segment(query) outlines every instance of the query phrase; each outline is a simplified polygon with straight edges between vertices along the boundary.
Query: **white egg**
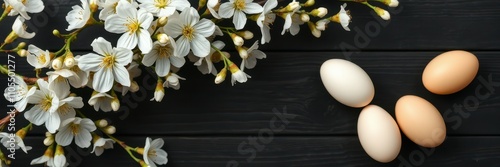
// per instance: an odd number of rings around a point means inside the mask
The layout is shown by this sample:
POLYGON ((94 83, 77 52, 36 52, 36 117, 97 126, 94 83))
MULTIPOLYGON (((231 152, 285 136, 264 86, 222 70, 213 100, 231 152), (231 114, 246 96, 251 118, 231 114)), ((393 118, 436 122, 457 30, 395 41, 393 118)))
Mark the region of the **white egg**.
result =
POLYGON ((400 131, 396 122, 391 115, 387 113, 384 109, 378 106, 374 105, 369 105, 363 109, 359 115, 357 129, 358 133, 358 137, 363 148, 367 154, 375 160, 381 162, 385 163, 390 162, 395 159, 398 155, 400 151, 401 147, 401 136, 400 131))
POLYGON ((370 78, 366 72, 361 68, 355 64, 349 61, 341 59, 331 59, 324 62, 321 67, 320 72, 321 77, 323 84, 332 97, 341 103, 351 107, 359 108, 368 105, 372 101, 375 92, 373 84, 370 78))

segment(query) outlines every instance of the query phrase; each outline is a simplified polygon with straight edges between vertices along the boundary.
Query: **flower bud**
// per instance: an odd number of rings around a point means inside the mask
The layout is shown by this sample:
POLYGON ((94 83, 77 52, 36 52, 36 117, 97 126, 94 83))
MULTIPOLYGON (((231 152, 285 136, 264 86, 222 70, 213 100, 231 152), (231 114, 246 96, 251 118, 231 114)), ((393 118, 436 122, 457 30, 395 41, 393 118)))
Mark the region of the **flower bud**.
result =
POLYGON ((247 49, 246 49, 242 47, 238 47, 236 48, 239 54, 242 59, 247 59, 248 57, 248 53, 247 49))
POLYGON ((240 31, 235 33, 237 34, 237 35, 242 37, 243 38, 247 40, 251 39, 255 36, 254 35, 251 31, 240 31))
POLYGON ((20 42, 16 48, 18 49, 22 49, 25 48, 26 44, 25 42, 20 42))
POLYGON ((129 90, 133 93, 137 92, 139 89, 140 88, 136 81, 132 81, 130 87, 130 89, 129 90))
POLYGON ((43 140, 43 144, 46 146, 49 146, 53 144, 54 142, 54 138, 52 137, 48 137, 43 140))
POLYGON ((244 43, 244 41, 242 37, 234 33, 230 33, 230 35, 232 39, 235 46, 242 46, 244 43))
POLYGON ((97 11, 99 6, 98 7, 97 0, 90 0, 90 6, 91 12, 96 12, 97 11))
POLYGON ((311 11, 311 15, 316 16, 314 17, 319 17, 321 18, 325 16, 328 12, 327 8, 321 7, 316 9, 315 9, 311 11))
POLYGON ((107 126, 108 126, 108 121, 105 119, 100 119, 95 122, 95 123, 98 127, 103 128, 107 126))
POLYGON ((383 9, 378 7, 374 7, 374 11, 384 20, 388 20, 390 19, 390 15, 389 12, 383 9))
POLYGON ((57 37, 61 37, 61 36, 60 32, 56 29, 54 29, 52 33, 53 33, 53 35, 57 37))
POLYGON ((61 155, 64 156, 64 149, 61 145, 57 144, 55 154, 55 156, 61 155))
POLYGON ((56 59, 52 61, 52 67, 54 70, 58 70, 62 69, 63 65, 63 60, 62 60, 63 58, 61 57, 60 57, 56 58, 56 59))
POLYGON ((67 52, 64 59, 64 65, 68 67, 69 68, 71 68, 76 64, 75 61, 74 57, 72 52, 67 52))
POLYGON ((120 107, 120 103, 118 99, 118 98, 115 97, 111 102, 111 106, 113 111, 118 111, 120 107))
POLYGON ((397 7, 399 5, 399 1, 397 0, 383 0, 382 2, 390 7, 397 7))
POLYGON ((157 37, 158 41, 162 44, 167 44, 169 42, 169 38, 168 35, 164 34, 165 33, 161 33, 157 35, 157 37))
POLYGON ((167 24, 168 20, 168 17, 160 17, 158 20, 158 26, 161 27, 167 24))
POLYGON ((116 132, 116 128, 113 126, 108 126, 103 129, 104 133, 112 135, 113 134, 116 132))
POLYGON ((315 0, 308 0, 304 3, 304 7, 309 7, 314 5, 315 4, 315 0))
POLYGON ((297 10, 301 7, 300 6, 299 2, 295 1, 294 1, 290 3, 286 6, 286 7, 281 10, 277 11, 279 12, 284 13, 292 12, 297 10))
POLYGON ((219 84, 223 82, 224 81, 226 77, 227 69, 225 68, 223 68, 217 75, 215 79, 215 84, 219 84))
POLYGON ((18 38, 18 35, 13 31, 12 30, 10 34, 9 32, 9 35, 5 38, 4 43, 5 44, 9 44, 13 42, 14 42, 14 40, 18 38))
POLYGON ((150 101, 156 100, 154 101, 161 102, 165 94, 164 92, 165 92, 163 85, 163 82, 161 78, 159 76, 156 87, 154 94, 154 96, 151 100, 150 98, 150 101))
POLYGON ((21 49, 17 51, 17 54, 21 57, 25 57, 29 54, 27 50, 23 49, 21 49))
POLYGON ((305 22, 309 22, 310 18, 308 14, 304 13, 303 13, 299 15, 301 16, 300 17, 301 21, 305 22))

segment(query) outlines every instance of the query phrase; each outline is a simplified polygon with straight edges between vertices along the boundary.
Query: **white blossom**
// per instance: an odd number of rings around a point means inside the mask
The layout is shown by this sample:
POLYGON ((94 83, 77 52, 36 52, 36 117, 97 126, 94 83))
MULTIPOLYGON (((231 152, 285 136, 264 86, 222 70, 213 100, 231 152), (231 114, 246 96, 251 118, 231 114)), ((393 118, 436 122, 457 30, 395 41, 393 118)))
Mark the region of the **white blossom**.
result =
POLYGON ((292 35, 296 35, 300 30, 299 24, 300 25, 302 25, 304 22, 301 20, 299 15, 295 13, 301 8, 296 0, 294 0, 286 7, 292 6, 290 11, 285 15, 285 23, 283 27, 283 30, 281 34, 284 35, 285 32, 289 30, 292 35))
POLYGON ((156 167, 156 164, 161 165, 167 164, 168 161, 167 156, 168 156, 167 152, 162 149, 160 148, 162 148, 164 144, 164 140, 160 138, 153 140, 147 136, 143 154, 143 158, 146 164, 151 167, 156 167))
POLYGON ((81 0, 82 6, 77 5, 73 6, 71 11, 65 16, 66 20, 69 24, 68 28, 65 30, 70 31, 76 29, 81 28, 86 25, 86 24, 90 17, 91 11, 90 12, 90 7, 88 1, 89 0, 81 0))
POLYGON ((154 62, 155 64, 155 70, 157 75, 161 77, 163 77, 167 75, 170 71, 170 66, 172 65, 178 68, 182 67, 185 63, 185 58, 178 55, 176 49, 176 45, 172 37, 171 39, 171 36, 169 41, 171 41, 166 44, 162 44, 158 41, 154 43, 153 49, 147 54, 143 57, 142 62, 145 66, 152 66, 154 62))
POLYGON ((339 13, 339 19, 340 23, 342 26, 346 31, 350 31, 350 28, 348 26, 351 20, 351 18, 347 12, 346 13, 345 7, 348 5, 344 3, 341 7, 341 9, 339 13))
POLYGON ((77 60, 79 68, 84 71, 91 71, 96 72, 93 77, 93 81, 92 85, 94 89, 99 92, 105 92, 109 91, 113 86, 115 80, 123 86, 130 86, 130 80, 129 73, 124 66, 128 65, 132 60, 132 51, 128 49, 119 47, 115 48, 112 48, 111 43, 107 41, 104 38, 100 37, 93 41, 91 45, 92 45, 94 52, 99 53, 97 54, 91 53, 84 55, 77 60))
POLYGON ((106 18, 105 25, 105 29, 110 32, 115 33, 122 34, 118 40, 117 47, 123 47, 129 49, 134 49, 137 45, 143 54, 147 53, 151 50, 152 46, 152 41, 151 36, 148 30, 153 20, 153 15, 144 9, 137 10, 133 5, 123 0, 121 0, 116 7, 116 13, 106 18))
POLYGON ((258 41, 256 41, 247 51, 248 55, 246 59, 243 59, 241 64, 239 69, 244 70, 245 68, 249 69, 253 69, 256 65, 257 61, 257 59, 261 59, 266 58, 266 54, 258 49, 258 41))
POLYGON ((0 132, 0 142, 7 148, 12 148, 24 150, 22 151, 26 153, 30 150, 33 148, 25 145, 22 138, 16 134, 3 132, 0 132), (11 140, 13 137, 14 141, 11 140))
POLYGON ((45 123, 46 128, 51 132, 55 132, 59 127, 60 121, 55 113, 59 107, 62 102, 61 102, 59 98, 54 91, 49 89, 48 83, 42 79, 38 79, 37 84, 40 90, 36 90, 36 91, 29 99, 28 103, 35 104, 30 110, 26 111, 24 115, 27 120, 36 125, 39 126, 45 123))
POLYGON ((274 9, 278 4, 277 0, 268 0, 264 5, 263 7, 263 11, 259 16, 256 22, 259 27, 260 27, 262 36, 261 40, 261 44, 264 44, 270 42, 271 38, 270 32, 270 28, 269 24, 272 24, 274 21, 276 17, 276 14, 272 13, 272 9, 274 9))
POLYGON ((172 88, 176 90, 178 90, 180 88, 180 84, 179 80, 185 80, 185 78, 181 77, 178 75, 174 73, 170 73, 166 78, 166 80, 163 84, 163 86, 168 88, 172 88))
POLYGON ((219 19, 221 18, 217 12, 216 9, 217 8, 219 7, 216 5, 220 5, 219 2, 221 0, 208 0, 207 3, 207 7, 209 11, 212 15, 214 18, 219 19))
POLYGON ((11 16, 15 16, 19 14, 25 19, 30 20, 31 17, 26 13, 38 13, 42 11, 43 11, 44 7, 42 0, 4 0, 6 6, 10 6, 13 8, 12 9, 8 15, 11 16))
POLYGON ((137 0, 141 3, 139 6, 152 13, 156 16, 159 17, 168 17, 172 15, 176 10, 182 10, 187 7, 191 6, 188 0, 137 0))
POLYGON ((255 14, 259 13, 263 11, 263 8, 258 3, 254 3, 253 0, 229 0, 229 2, 226 2, 221 4, 219 9, 219 13, 220 17, 224 18, 228 18, 233 17, 233 25, 234 23, 236 29, 239 30, 243 28, 244 28, 245 24, 246 24, 247 20, 246 14, 255 14))
POLYGON ((13 105, 19 112, 23 112, 25 109, 28 103, 30 96, 34 95, 38 87, 34 86, 33 85, 30 89, 28 86, 24 81, 22 77, 16 75, 10 78, 14 80, 12 82, 16 84, 9 87, 7 87, 4 91, 4 96, 8 101, 13 102, 17 102, 13 105))
POLYGON ((27 60, 29 64, 37 69, 45 68, 49 66, 51 60, 49 51, 47 50, 44 51, 34 45, 30 45, 28 46, 28 50, 29 54, 27 56, 27 60))
POLYGON ((62 146, 66 146, 70 144, 74 138, 76 145, 82 148, 86 148, 90 146, 92 138, 90 131, 91 132, 92 132, 96 130, 96 126, 94 124, 91 120, 87 118, 83 118, 75 117, 76 118, 72 118, 68 119, 61 123, 61 127, 59 131, 55 136, 55 140, 58 144, 62 146))
POLYGON ((215 29, 215 24, 211 21, 204 18, 200 20, 200 17, 195 8, 185 8, 177 18, 172 18, 167 24, 164 29, 166 33, 174 38, 179 37, 176 42, 177 47, 179 56, 186 56, 190 49, 197 57, 204 57, 208 55, 210 51, 210 42, 205 38, 210 36, 214 33, 215 29))
POLYGON ((30 39, 34 37, 35 36, 35 32, 29 33, 26 31, 27 26, 24 24, 25 20, 23 17, 18 16, 14 22, 12 26, 12 29, 15 34, 19 37, 25 39, 30 39))
POLYGON ((111 103, 113 99, 114 98, 110 95, 106 93, 101 93, 95 92, 91 97, 88 102, 89 104, 90 105, 94 107, 95 111, 99 111, 99 109, 103 110, 104 112, 108 112, 112 110, 111 103))
POLYGON ((113 145, 115 142, 114 140, 107 138, 96 137, 98 138, 98 139, 94 141, 94 144, 93 149, 91 153, 94 153, 95 151, 96 156, 99 156, 103 153, 105 149, 113 149, 113 145))
MULTIPOLYGON (((191 59, 196 59, 194 64, 202 74, 211 74, 215 75, 217 74, 217 70, 214 65, 212 61, 212 55, 213 57, 216 53, 216 50, 213 48, 212 47, 209 54, 210 55, 203 58, 193 58, 191 59)), ((221 41, 214 41, 211 45, 219 50, 223 49, 225 47, 225 43, 221 41)))

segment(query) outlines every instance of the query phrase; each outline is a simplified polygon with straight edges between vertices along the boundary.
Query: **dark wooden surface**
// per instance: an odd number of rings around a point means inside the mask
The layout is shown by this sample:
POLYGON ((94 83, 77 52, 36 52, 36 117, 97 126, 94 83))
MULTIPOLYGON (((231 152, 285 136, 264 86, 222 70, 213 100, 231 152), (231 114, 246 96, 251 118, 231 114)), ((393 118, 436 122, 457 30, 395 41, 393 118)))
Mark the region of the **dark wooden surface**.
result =
MULTIPOLYGON (((481 78, 500 83, 500 1, 494 0, 400 0, 400 5, 392 15, 392 20, 384 26, 363 5, 348 3, 353 16, 352 32, 346 32, 337 24, 331 24, 320 40, 311 36, 306 26, 302 26, 301 33, 294 37, 290 35, 280 36, 282 21, 278 20, 275 24, 271 43, 262 47, 268 58, 258 61, 256 68, 247 71, 252 77, 247 83, 231 86, 227 81, 220 85, 213 85, 213 76, 201 75, 192 64, 186 64, 178 74, 188 79, 181 82, 181 90, 167 89, 163 102, 159 103, 148 101, 153 95, 155 80, 145 72, 143 77, 136 80, 142 83, 141 92, 123 97, 122 110, 116 113, 97 113, 88 107, 83 110, 94 118, 110 118, 117 129, 117 136, 131 145, 142 146, 146 136, 161 137, 166 141, 164 148, 169 154, 169 166, 226 166, 235 162, 242 166, 306 166, 500 166, 500 86, 493 86, 490 97, 480 101, 478 109, 468 112, 464 106, 464 100, 475 95, 476 88, 484 85, 481 78), (394 105, 398 98, 407 94, 414 94, 425 98, 435 105, 445 118, 448 133, 445 142, 434 150, 422 149, 404 137, 400 157, 389 164, 381 164, 371 159, 362 149, 356 134, 357 117, 361 109, 350 108, 335 101, 325 90, 319 77, 319 69, 322 62, 332 58, 349 59, 363 68, 370 76, 375 86, 375 97, 372 103, 381 106, 394 116, 394 105), (435 56, 450 49, 462 49, 471 51, 479 57, 480 67, 477 77, 468 87, 456 94, 444 96, 435 95, 425 90, 421 82, 421 74, 426 64, 435 56), (369 37, 369 42, 356 44, 357 29, 365 32, 366 25, 380 25, 380 32, 369 37), (271 122, 285 127, 259 138, 259 134, 272 129, 271 122), (457 105, 461 105, 466 115, 450 111, 457 105), (353 52, 344 52, 342 48, 347 44, 357 47, 353 52), (258 144, 246 144, 256 140, 258 144)), ((29 42, 45 49, 57 50, 63 42, 51 35, 52 28, 64 29, 67 25, 64 18, 69 9, 79 1, 45 0, 48 7, 44 13, 33 15, 33 29, 39 33, 29 42)), ((97 157, 75 147, 65 150, 72 157, 71 166, 137 166, 122 149, 116 144, 114 150, 106 150, 102 156, 97 157)), ((37 127, 25 141, 35 148, 26 155, 19 151, 12 166, 26 166, 32 159, 41 155, 44 149, 42 145, 44 127, 37 127)), ((82 54, 89 52, 91 41, 99 35, 116 40, 116 35, 104 32, 101 26, 83 31, 73 49, 82 54)), ((33 74, 25 59, 16 59, 16 70, 24 74, 33 74)), ((6 21, 0 24, 0 38, 4 36, 11 30, 6 21)), ((335 1, 321 1, 317 3, 336 9, 342 3, 335 1)), ((6 85, 6 77, 1 75, 0 84, 6 85)), ((3 107, 7 103, 3 99, 0 103, 3 107)), ((87 102, 89 95, 82 94, 87 102)), ((249 23, 250 28, 255 28, 254 23, 249 23)), ((24 124, 19 118, 19 126, 24 124)), ((0 52, 2 58, 7 55, 0 52)))

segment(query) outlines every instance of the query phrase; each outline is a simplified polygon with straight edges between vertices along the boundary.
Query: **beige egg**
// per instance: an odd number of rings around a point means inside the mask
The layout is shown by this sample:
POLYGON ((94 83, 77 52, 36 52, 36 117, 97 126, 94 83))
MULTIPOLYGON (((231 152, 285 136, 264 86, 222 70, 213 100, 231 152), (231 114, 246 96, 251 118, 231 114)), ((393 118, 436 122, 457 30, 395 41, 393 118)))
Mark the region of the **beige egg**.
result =
POLYGON ((471 83, 475 77, 478 71, 479 67, 479 62, 476 56, 469 52, 457 50, 443 53, 439 55, 430 61, 424 69, 422 77, 422 81, 426 89, 433 93, 443 95, 451 94, 457 92, 461 90, 471 83))
POLYGON ((407 95, 400 98, 397 102, 395 108, 396 119, 399 126, 403 133, 411 140, 415 143, 421 146, 431 148, 436 147, 443 143, 446 135, 446 130, 445 123, 441 114, 431 103, 424 99, 420 97, 412 95, 407 95))
POLYGON ((370 78, 366 72, 362 68, 355 64, 349 61, 341 59, 331 59, 324 62, 321 67, 320 72, 321 79, 325 87, 332 97, 341 103, 348 106, 358 108, 363 107, 367 105, 372 101, 375 92, 373 84, 370 78))
POLYGON ((357 127, 358 137, 361 144, 366 153, 375 160, 381 162, 385 163, 393 161, 398 155, 400 151, 401 147, 401 136, 400 131, 396 122, 393 118, 387 111, 380 107, 375 105, 367 105, 361 112, 358 118, 357 127))

